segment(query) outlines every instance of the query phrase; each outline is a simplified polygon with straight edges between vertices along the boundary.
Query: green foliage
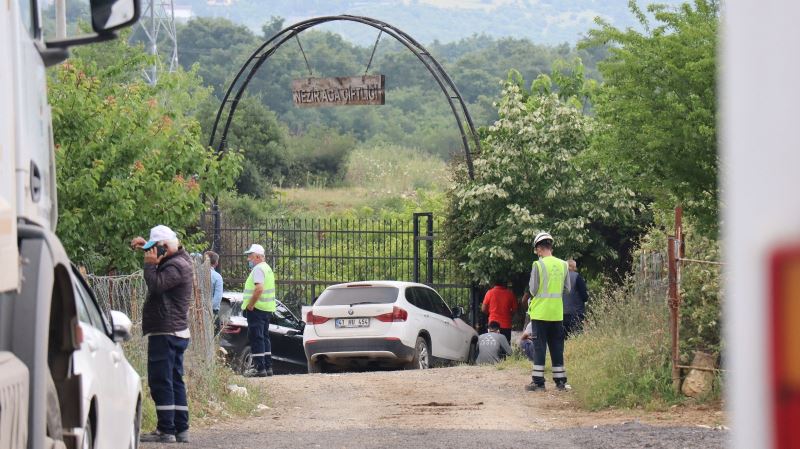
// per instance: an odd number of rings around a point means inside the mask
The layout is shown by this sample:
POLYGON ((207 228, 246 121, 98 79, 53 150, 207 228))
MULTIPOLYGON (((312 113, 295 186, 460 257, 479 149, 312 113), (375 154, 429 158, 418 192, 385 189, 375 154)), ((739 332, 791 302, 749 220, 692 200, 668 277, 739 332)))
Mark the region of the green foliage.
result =
POLYGON ((341 134, 335 129, 321 125, 313 125, 302 135, 292 136, 288 141, 287 156, 291 161, 291 166, 287 175, 286 183, 292 185, 312 185, 308 176, 316 175, 321 178, 323 185, 337 184, 344 177, 345 167, 348 155, 356 145, 356 140, 354 136, 347 134, 341 134))
MULTIPOLYGON (((713 263, 681 262, 681 272, 680 289, 682 299, 680 313, 680 346, 682 359, 688 363, 694 351, 698 350, 714 354, 721 354, 724 346, 721 336, 722 328, 722 303, 723 295, 721 266, 715 263, 721 261, 720 242, 709 238, 696 231, 696 226, 689 220, 683 219, 685 258, 712 262, 713 263)), ((655 214, 655 225, 642 237, 639 249, 634 253, 635 257, 656 252, 665 253, 667 246, 667 235, 673 234, 674 219, 671 213, 655 214)), ((667 267, 663 266, 660 276, 663 280, 667 278, 667 267)))
POLYGON ((600 45, 609 46, 608 57, 598 65, 604 81, 598 91, 595 106, 600 131, 593 145, 598 157, 616 178, 623 180, 638 192, 654 199, 659 209, 669 209, 678 203, 683 205, 688 215, 695 217, 699 232, 714 237, 718 228, 718 166, 716 120, 716 53, 719 18, 719 2, 715 0, 694 0, 693 5, 685 4, 675 11, 659 5, 650 5, 647 10, 655 16, 656 25, 649 24, 643 13, 631 1, 631 9, 638 17, 647 31, 620 30, 601 20, 598 29, 592 30, 584 46, 600 45))
POLYGON ((593 410, 614 406, 660 408, 680 400, 672 390, 670 360, 670 340, 668 326, 668 310, 662 301, 643 302, 634 295, 631 288, 619 287, 593 295, 583 333, 573 337, 566 343, 565 358, 569 381, 577 398, 583 407, 593 410))
POLYGON ((196 224, 198 215, 204 208, 201 195, 213 195, 229 187, 238 171, 240 157, 235 154, 221 161, 200 143, 200 126, 189 115, 205 93, 194 73, 181 71, 164 75, 155 87, 138 80, 130 80, 130 73, 140 73, 146 58, 121 42, 115 42, 102 51, 122 55, 133 53, 136 57, 113 60, 109 58, 96 62, 92 59, 93 51, 81 52, 51 72, 49 96, 52 107, 59 199, 59 220, 57 232, 73 261, 90 266, 93 272, 131 271, 140 265, 140 258, 127 248, 132 236, 145 235, 149 228, 159 223, 169 224, 190 245, 193 240, 190 231, 196 224))
POLYGON ((533 239, 538 232, 546 230, 556 238, 556 254, 566 258, 584 255, 599 261, 614 259, 617 254, 604 237, 601 229, 634 219, 640 206, 629 189, 610 182, 603 172, 580 158, 588 147, 593 127, 592 120, 574 107, 559 100, 557 94, 542 94, 524 90, 521 76, 512 72, 499 105, 499 120, 485 132, 481 156, 475 162, 475 180, 467 180, 462 170, 450 195, 447 232, 448 248, 474 280, 486 284, 497 275, 528 272, 533 258, 533 239))
MULTIPOLYGON (((286 157, 286 131, 278 122, 276 115, 271 111, 257 98, 245 96, 239 101, 237 109, 228 131, 225 152, 225 157, 232 152, 241 152, 244 158, 241 172, 236 182, 237 191, 243 194, 261 198, 268 197, 276 180, 282 179, 288 171, 292 161, 286 157)), ((203 140, 207 142, 219 106, 217 101, 205 101, 198 116, 205 131, 203 140)), ((220 123, 216 133, 221 133, 224 123, 220 123)))
POLYGON ((180 63, 184 69, 189 70, 196 64, 200 76, 204 81, 205 85, 212 87, 216 96, 221 98, 222 94, 248 56, 256 49, 259 43, 258 39, 247 27, 235 24, 227 19, 202 17, 193 19, 184 25, 178 26, 176 30, 178 43, 180 41, 180 63))
MULTIPOLYGON (((364 73, 373 46, 358 47, 329 31, 311 29, 299 35, 305 56, 293 39, 271 54, 248 85, 247 94, 257 98, 287 126, 288 162, 276 172, 259 179, 246 165, 243 176, 257 184, 294 185, 330 185, 342 177, 336 162, 345 152, 325 150, 321 155, 316 145, 309 145, 307 136, 314 135, 324 126, 326 136, 338 139, 355 139, 357 143, 379 144, 383 143, 417 148, 445 159, 463 154, 461 136, 446 97, 421 61, 406 48, 384 34, 379 44, 369 72, 386 74, 386 104, 379 107, 297 108, 293 106, 290 87, 292 79, 309 77, 306 58, 313 74, 318 77, 356 75, 364 73), (290 143, 296 138, 301 144, 290 143)), ((501 83, 510 68, 516 69, 530 80, 547 70, 555 59, 580 57, 591 66, 600 53, 571 49, 568 45, 550 46, 536 45, 524 39, 498 39, 483 35, 448 44, 435 43, 430 47, 431 53, 444 65, 469 107, 474 121, 478 126, 487 125, 498 118, 491 104, 500 94, 501 83)), ((195 19, 178 28, 178 39, 181 43, 179 60, 187 70, 197 63, 197 72, 217 97, 217 108, 223 93, 241 66, 254 50, 283 27, 283 18, 274 17, 262 27, 263 36, 257 36, 248 29, 224 19, 195 19)), ((207 132, 217 111, 208 110, 208 119, 201 119, 207 132)), ((257 195, 263 187, 239 191, 257 195)), ((235 124, 246 111, 239 109, 234 118, 235 124)), ((596 72, 589 68, 590 77, 596 72)))

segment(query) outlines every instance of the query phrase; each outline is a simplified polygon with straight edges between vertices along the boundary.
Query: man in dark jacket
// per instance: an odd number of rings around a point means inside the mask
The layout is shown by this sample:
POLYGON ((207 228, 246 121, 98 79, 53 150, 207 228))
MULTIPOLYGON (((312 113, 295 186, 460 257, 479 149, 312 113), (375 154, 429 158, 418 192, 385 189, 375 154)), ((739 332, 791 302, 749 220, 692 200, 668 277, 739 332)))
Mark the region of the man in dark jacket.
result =
POLYGON ((581 332, 584 319, 585 319, 585 304, 588 300, 588 293, 585 280, 577 271, 576 261, 572 259, 568 259, 568 266, 570 282, 574 287, 569 293, 564 295, 563 300, 564 313, 563 318, 565 333, 567 338, 574 333, 581 332))
POLYGON ((190 256, 180 245, 175 232, 162 224, 151 229, 149 242, 140 237, 133 239, 130 246, 144 249, 144 277, 147 287, 147 296, 143 307, 142 318, 143 335, 148 338, 148 383, 152 397, 156 405, 157 427, 154 432, 141 436, 141 441, 167 443, 176 442, 188 442, 189 417, 186 390, 183 378, 183 357, 190 340, 189 323, 189 308, 192 295, 193 268, 190 256))

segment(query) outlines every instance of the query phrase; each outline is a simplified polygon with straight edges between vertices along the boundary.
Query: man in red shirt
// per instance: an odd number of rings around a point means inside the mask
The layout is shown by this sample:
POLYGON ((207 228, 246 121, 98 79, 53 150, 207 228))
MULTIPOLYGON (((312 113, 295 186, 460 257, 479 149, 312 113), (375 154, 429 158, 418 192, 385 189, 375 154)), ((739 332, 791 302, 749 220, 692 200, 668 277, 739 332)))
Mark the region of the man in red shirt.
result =
POLYGON ((499 280, 494 282, 494 285, 485 295, 481 308, 482 312, 487 313, 489 322, 496 321, 500 324, 500 333, 505 336, 510 344, 511 338, 512 317, 518 306, 517 299, 513 292, 505 286, 505 282, 499 280))

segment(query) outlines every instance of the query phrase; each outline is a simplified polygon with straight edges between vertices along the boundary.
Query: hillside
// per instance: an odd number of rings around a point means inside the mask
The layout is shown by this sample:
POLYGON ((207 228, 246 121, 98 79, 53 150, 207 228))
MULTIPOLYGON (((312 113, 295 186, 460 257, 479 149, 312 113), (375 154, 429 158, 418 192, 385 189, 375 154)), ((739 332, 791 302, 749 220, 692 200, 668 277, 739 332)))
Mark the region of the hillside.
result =
MULTIPOLYGON (((385 21, 409 33, 424 44, 437 40, 444 43, 451 42, 476 34, 483 34, 493 37, 507 37, 528 38, 536 43, 545 44, 576 43, 593 25, 595 17, 601 17, 617 27, 639 26, 624 0, 378 0, 374 1, 356 0, 306 0, 269 2, 266 9, 263 0, 180 0, 176 5, 190 8, 194 16, 224 17, 247 26, 256 31, 273 16, 284 17, 286 25, 313 17, 329 15, 348 14, 367 16, 385 21)), ((333 23, 325 27, 340 34, 358 45, 368 45, 374 42, 376 33, 371 28, 345 23, 333 23)), ((673 6, 681 4, 682 0, 663 0, 658 2, 673 6)), ((649 3, 639 0, 640 6, 649 3)))

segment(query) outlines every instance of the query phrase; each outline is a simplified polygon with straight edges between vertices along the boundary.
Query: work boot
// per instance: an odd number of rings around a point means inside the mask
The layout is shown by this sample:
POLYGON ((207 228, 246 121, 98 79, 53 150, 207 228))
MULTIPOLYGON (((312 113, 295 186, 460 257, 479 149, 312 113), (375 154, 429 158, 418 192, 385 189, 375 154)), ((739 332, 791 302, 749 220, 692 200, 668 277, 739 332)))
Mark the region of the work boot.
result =
POLYGON ((545 391, 545 386, 543 385, 537 385, 536 383, 532 382, 524 387, 526 391, 531 391, 536 392, 541 391, 541 392, 545 391))
POLYGON ((557 383, 556 384, 556 388, 560 391, 567 391, 572 389, 572 387, 568 384, 565 382, 559 382, 557 383))
POLYGON ((272 375, 272 372, 264 369, 258 370, 254 369, 250 369, 243 374, 243 376, 248 378, 259 377, 267 377, 268 375, 272 375))
POLYGON ((170 443, 176 443, 176 436, 172 434, 165 433, 159 430, 154 431, 140 436, 140 442, 170 443))
POLYGON ((188 430, 185 430, 181 432, 178 432, 175 436, 177 442, 180 443, 189 443, 189 435, 188 430))

